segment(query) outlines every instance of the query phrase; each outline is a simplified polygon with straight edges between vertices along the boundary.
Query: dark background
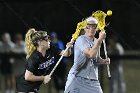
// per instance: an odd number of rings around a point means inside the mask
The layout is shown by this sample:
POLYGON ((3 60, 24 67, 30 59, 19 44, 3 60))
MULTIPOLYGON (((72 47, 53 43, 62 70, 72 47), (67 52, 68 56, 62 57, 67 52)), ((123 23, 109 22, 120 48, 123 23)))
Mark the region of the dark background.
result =
POLYGON ((113 37, 112 33, 118 36, 120 41, 126 50, 138 50, 140 46, 140 29, 139 31, 140 23, 139 25, 140 19, 140 1, 138 0, 37 0, 39 1, 23 0, 0 0, 0 35, 4 32, 9 32, 12 36, 16 33, 21 32, 24 36, 28 29, 33 27, 34 28, 38 30, 43 30, 50 31, 48 32, 54 31, 58 33, 60 39, 62 39, 65 43, 69 41, 70 41, 72 35, 75 31, 77 23, 83 19, 91 15, 93 11, 100 10, 104 11, 105 12, 110 9, 113 11, 113 15, 109 17, 107 17, 107 22, 110 22, 110 25, 106 28, 107 36, 108 37, 113 37))

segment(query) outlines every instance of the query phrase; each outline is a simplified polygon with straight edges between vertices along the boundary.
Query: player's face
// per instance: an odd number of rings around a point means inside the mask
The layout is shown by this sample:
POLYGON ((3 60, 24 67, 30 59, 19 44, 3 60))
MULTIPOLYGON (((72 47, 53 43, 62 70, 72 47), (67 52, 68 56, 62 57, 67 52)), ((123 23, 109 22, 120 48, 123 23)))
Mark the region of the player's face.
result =
POLYGON ((88 36, 93 38, 96 32, 97 24, 93 21, 89 21, 87 24, 86 28, 85 29, 86 35, 88 35, 88 36))
POLYGON ((44 39, 40 41, 39 46, 40 46, 45 49, 49 49, 50 47, 50 39, 48 38, 44 38, 44 39))
POLYGON ((47 40, 43 40, 44 46, 47 50, 48 49, 50 48, 50 40, 49 39, 47 40))

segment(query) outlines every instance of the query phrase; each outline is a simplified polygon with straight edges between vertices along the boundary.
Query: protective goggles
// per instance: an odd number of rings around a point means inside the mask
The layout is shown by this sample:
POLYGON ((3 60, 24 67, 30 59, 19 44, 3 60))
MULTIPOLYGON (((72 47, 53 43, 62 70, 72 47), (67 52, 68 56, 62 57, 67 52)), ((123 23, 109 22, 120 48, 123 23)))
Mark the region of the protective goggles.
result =
POLYGON ((92 28, 96 29, 97 28, 97 24, 90 24, 88 23, 86 27, 87 29, 92 28))
POLYGON ((50 41, 50 37, 51 36, 47 35, 45 36, 40 40, 50 41))

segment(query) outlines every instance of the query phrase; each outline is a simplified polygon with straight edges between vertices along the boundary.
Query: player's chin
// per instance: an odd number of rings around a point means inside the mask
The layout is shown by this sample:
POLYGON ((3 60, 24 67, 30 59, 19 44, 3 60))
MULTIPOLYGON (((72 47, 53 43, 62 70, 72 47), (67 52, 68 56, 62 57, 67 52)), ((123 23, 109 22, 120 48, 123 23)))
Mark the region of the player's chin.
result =
POLYGON ((46 50, 50 49, 50 46, 48 46, 47 45, 46 50))
POLYGON ((50 47, 50 45, 48 45, 48 50, 50 47))

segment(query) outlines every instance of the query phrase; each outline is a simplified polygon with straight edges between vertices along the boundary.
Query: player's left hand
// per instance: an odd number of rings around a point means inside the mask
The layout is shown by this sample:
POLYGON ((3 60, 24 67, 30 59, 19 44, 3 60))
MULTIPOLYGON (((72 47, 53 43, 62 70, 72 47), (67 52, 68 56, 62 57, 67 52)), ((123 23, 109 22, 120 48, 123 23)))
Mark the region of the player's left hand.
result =
POLYGON ((98 60, 98 64, 110 64, 110 58, 108 57, 107 59, 103 59, 99 57, 98 60))
POLYGON ((66 47, 72 48, 73 47, 73 43, 69 42, 66 44, 66 47))
POLYGON ((104 64, 110 64, 110 58, 109 57, 106 59, 104 59, 104 64))

